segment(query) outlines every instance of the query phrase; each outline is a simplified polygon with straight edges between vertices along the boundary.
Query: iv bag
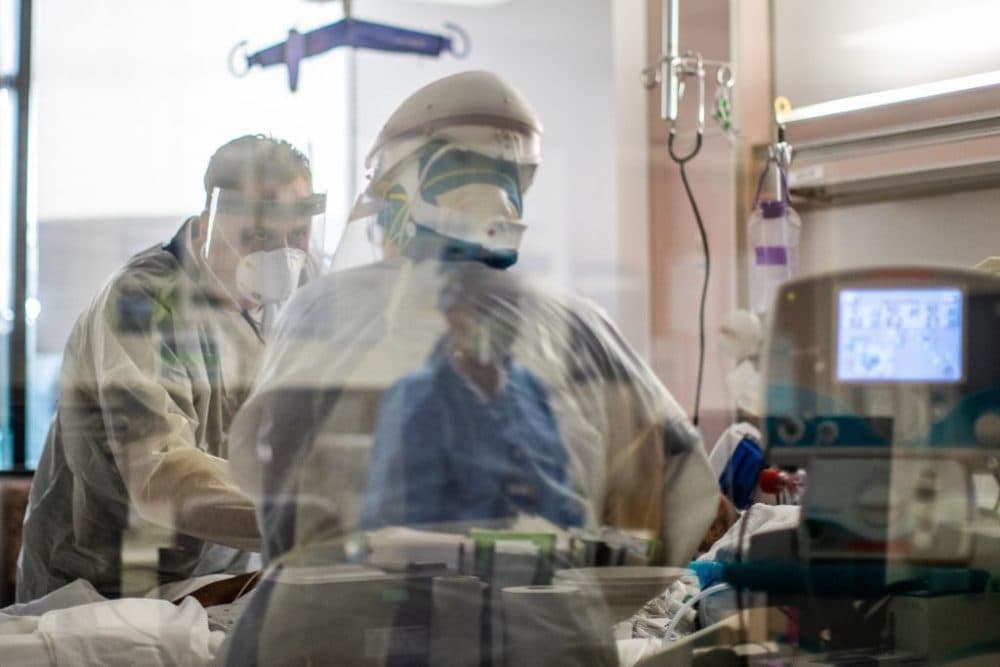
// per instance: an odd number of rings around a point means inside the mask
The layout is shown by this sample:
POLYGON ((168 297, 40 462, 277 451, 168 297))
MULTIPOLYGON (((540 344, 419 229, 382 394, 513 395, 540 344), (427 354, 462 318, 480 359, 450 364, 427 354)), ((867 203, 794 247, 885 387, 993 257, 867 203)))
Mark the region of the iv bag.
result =
POLYGON ((798 250, 801 224, 799 216, 790 205, 784 169, 776 153, 773 151, 759 182, 753 210, 747 222, 747 235, 749 243, 748 274, 750 309, 761 316, 770 311, 775 294, 779 285, 798 274, 798 250), (766 197, 761 196, 762 187, 772 164, 776 170, 776 192, 766 197))

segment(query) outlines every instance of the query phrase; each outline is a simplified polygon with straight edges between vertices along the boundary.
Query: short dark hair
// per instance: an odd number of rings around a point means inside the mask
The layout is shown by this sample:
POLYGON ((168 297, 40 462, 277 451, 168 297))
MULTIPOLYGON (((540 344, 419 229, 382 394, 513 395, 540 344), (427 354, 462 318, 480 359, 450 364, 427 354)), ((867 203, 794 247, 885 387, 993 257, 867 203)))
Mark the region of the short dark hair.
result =
POLYGON ((209 206, 214 188, 243 189, 249 183, 276 188, 289 184, 297 178, 304 177, 311 185, 311 172, 308 158, 290 143, 284 140, 262 134, 241 136, 228 142, 216 150, 210 160, 204 176, 204 184, 206 195, 206 210, 209 206))

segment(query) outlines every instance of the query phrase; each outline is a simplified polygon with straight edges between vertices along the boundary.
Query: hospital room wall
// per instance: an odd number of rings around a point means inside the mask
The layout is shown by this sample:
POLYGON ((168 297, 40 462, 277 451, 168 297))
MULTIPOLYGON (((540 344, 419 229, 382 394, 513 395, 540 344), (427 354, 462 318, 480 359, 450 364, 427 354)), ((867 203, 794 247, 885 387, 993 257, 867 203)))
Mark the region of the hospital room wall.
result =
POLYGON ((947 266, 970 267, 987 256, 1000 254, 1000 227, 997 223, 996 213, 1000 208, 1000 189, 986 189, 902 200, 807 211, 802 218, 801 258, 803 272, 817 272, 891 264, 938 264, 947 266))
MULTIPOLYGON (((955 0, 946 4, 933 0, 907 0, 907 12, 901 15, 894 3, 874 3, 863 0, 773 0, 774 92, 789 99, 794 108, 847 97, 993 71, 1000 68, 1000 48, 993 28, 1000 15, 1000 5, 992 0, 955 0)), ((996 224, 1000 189, 962 191, 955 185, 948 194, 806 210, 802 206, 802 271, 813 272, 887 264, 936 264, 969 267, 987 255, 1000 254, 1000 225, 996 224)), ((966 157, 948 144, 947 123, 980 113, 975 93, 948 96, 933 122, 942 130, 933 144, 939 156, 933 164, 903 162, 891 156, 903 143, 875 137, 866 151, 855 151, 859 161, 868 156, 875 165, 879 156, 872 147, 886 146, 885 161, 903 173, 943 167, 966 157)), ((834 134, 849 126, 870 136, 925 126, 928 122, 918 102, 892 106, 891 113, 862 115, 867 122, 862 126, 850 126, 851 120, 832 118, 810 130, 790 129, 790 136, 811 130, 810 139, 822 141, 823 132, 834 134)), ((942 185, 927 177, 925 187, 941 193, 942 185)))

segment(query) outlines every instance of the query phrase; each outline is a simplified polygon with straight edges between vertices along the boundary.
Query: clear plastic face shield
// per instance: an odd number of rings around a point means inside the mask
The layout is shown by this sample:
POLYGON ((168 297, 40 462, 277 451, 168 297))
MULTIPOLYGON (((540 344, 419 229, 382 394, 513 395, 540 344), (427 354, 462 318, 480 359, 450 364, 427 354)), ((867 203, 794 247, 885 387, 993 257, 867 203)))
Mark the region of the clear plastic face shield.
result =
POLYGON ((320 273, 326 201, 326 195, 299 191, 290 186, 287 190, 277 192, 273 198, 258 198, 253 193, 217 188, 212 193, 202 255, 208 267, 223 287, 242 308, 250 309, 280 304, 287 300, 294 289, 320 273))
POLYGON ((506 268, 516 262, 521 238, 525 230, 523 196, 532 183, 540 157, 540 139, 537 134, 489 127, 456 127, 433 134, 399 139, 368 157, 371 182, 356 203, 332 265, 336 270, 400 255, 415 259, 476 259, 496 268, 506 268))

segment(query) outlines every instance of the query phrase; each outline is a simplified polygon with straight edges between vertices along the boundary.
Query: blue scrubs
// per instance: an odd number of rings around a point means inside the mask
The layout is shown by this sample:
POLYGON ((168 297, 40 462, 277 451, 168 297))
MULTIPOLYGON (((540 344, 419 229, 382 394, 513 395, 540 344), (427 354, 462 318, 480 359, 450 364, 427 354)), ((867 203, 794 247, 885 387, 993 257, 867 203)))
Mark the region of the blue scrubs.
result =
POLYGON ((369 479, 363 504, 362 528, 369 529, 390 525, 434 524, 508 518, 521 513, 539 515, 561 526, 581 526, 583 513, 567 484, 567 456, 543 386, 533 374, 509 361, 504 364, 505 379, 494 395, 487 397, 460 374, 440 346, 422 369, 391 386, 382 397, 374 439, 369 479))

